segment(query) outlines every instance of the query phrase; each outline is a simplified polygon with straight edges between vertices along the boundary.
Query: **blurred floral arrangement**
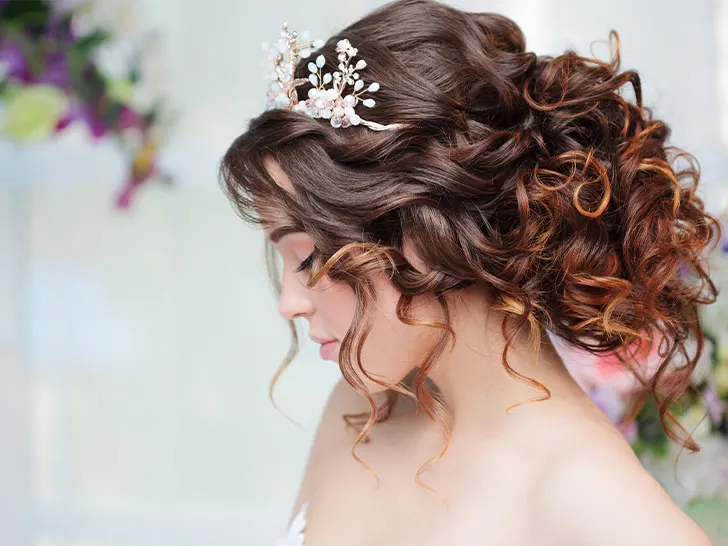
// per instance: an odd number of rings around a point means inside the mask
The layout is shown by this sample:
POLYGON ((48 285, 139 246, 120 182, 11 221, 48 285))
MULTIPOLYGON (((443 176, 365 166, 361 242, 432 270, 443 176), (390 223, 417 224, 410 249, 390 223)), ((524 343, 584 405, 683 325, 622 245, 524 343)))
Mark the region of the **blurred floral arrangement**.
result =
MULTIPOLYGON (((720 292, 715 304, 700 307, 700 317, 706 339, 702 355, 691 377, 692 390, 670 411, 700 446, 701 452, 690 453, 668 438, 660 422, 657 405, 649 398, 634 419, 629 418, 630 403, 642 385, 628 373, 615 355, 597 355, 569 347, 554 336, 554 344, 576 381, 625 436, 646 468, 662 485, 679 505, 689 512, 693 509, 698 513, 708 511, 723 514, 719 519, 726 522, 718 533, 728 533, 728 458, 728 206, 721 215, 724 239, 720 241, 711 255, 706 258, 710 275, 720 292)), ((659 366, 658 344, 638 348, 637 356, 648 378, 659 366)), ((687 346, 688 354, 695 355, 696 345, 694 341, 687 346)))
POLYGON ((113 34, 109 24, 88 23, 95 4, 76 0, 0 0, 0 135, 18 144, 39 142, 55 136, 77 122, 84 124, 94 141, 105 138, 113 138, 128 157, 128 175, 116 198, 116 205, 121 208, 129 207, 135 192, 143 184, 153 178, 168 182, 172 179, 158 168, 158 151, 171 125, 169 115, 165 119, 162 101, 158 98, 149 106, 136 105, 134 100, 141 83, 140 59, 142 47, 137 48, 120 75, 107 73, 98 61, 100 55, 113 44, 113 34))

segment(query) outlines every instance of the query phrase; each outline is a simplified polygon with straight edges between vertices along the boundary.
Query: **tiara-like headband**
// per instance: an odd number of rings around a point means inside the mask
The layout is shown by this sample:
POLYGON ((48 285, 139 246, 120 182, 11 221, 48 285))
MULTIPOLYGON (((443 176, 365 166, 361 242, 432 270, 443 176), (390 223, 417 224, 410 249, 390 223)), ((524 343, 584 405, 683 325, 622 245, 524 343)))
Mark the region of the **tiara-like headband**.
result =
POLYGON ((304 113, 313 118, 329 119, 333 128, 344 128, 354 125, 364 125, 374 130, 388 130, 404 127, 406 124, 396 123, 385 125, 363 119, 356 113, 355 108, 359 103, 368 108, 373 107, 376 103, 373 98, 360 98, 364 92, 376 93, 381 85, 375 81, 367 86, 358 73, 367 66, 366 61, 360 59, 352 66, 351 61, 359 51, 346 39, 338 40, 336 48, 339 62, 338 71, 322 73, 326 61, 324 55, 319 55, 314 62, 308 62, 309 78, 295 78, 294 72, 299 61, 310 57, 312 50, 325 44, 320 40, 309 42, 305 35, 300 37, 297 31, 288 32, 288 23, 284 23, 278 41, 271 47, 264 45, 269 51, 268 63, 272 63, 273 71, 267 76, 272 80, 267 93, 267 101, 265 109, 286 109, 304 113), (307 100, 299 102, 295 88, 305 83, 310 83, 314 86, 309 90, 307 100))

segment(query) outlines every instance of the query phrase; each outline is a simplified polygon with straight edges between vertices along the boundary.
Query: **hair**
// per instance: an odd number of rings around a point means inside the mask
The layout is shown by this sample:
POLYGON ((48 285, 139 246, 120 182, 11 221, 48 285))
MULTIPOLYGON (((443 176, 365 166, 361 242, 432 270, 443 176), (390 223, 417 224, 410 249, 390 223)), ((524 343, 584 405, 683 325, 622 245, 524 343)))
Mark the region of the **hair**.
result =
MULTIPOLYGON (((690 376, 705 346, 697 306, 715 302, 718 292, 707 271, 707 250, 721 238, 720 220, 707 212, 696 192, 700 172, 694 156, 666 144, 671 129, 643 105, 640 78, 636 70, 621 71, 618 33, 610 32, 610 61, 582 57, 570 49, 557 56, 540 56, 526 50, 524 34, 513 21, 499 14, 466 12, 428 0, 401 0, 385 5, 335 34, 319 49, 329 67, 337 65, 336 41, 347 38, 367 62, 367 79, 381 83, 376 105, 365 117, 380 124, 403 123, 407 126, 382 132, 359 126, 335 129, 325 120, 284 109, 269 110, 255 118, 224 154, 220 169, 221 186, 243 219, 255 225, 285 226, 309 234, 316 248, 316 263, 308 287, 314 287, 323 276, 350 284, 358 299, 354 320, 341 345, 340 366, 345 380, 369 402, 372 412, 343 419, 362 418, 351 454, 363 466, 355 451, 373 425, 387 417, 398 393, 414 397, 430 419, 442 428, 446 447, 418 470, 416 478, 445 452, 450 439, 450 415, 427 375, 455 334, 450 325, 446 294, 476 283, 492 290, 494 308, 504 312, 502 364, 511 375, 540 389, 543 401, 551 396, 546 386, 517 372, 507 362, 508 347, 521 329, 527 327, 536 352, 547 331, 574 347, 597 353, 613 353, 643 383, 643 394, 656 400, 665 434, 693 452, 700 448, 669 411, 690 387, 690 376), (400 293, 396 316, 404 323, 437 329, 438 337, 407 388, 372 377, 361 367, 361 352, 368 335, 376 298, 372 280, 377 273, 385 273, 400 293), (433 294, 444 311, 445 322, 422 321, 409 313, 414 295, 433 294), (293 181, 294 195, 278 187, 264 167, 265 158, 274 158, 293 181), (638 356, 658 341, 661 363, 655 375, 644 377, 638 356), (389 397, 384 409, 378 408, 354 369, 387 388, 389 397), (403 244, 409 244, 431 271, 420 274, 403 255, 403 244), (688 355, 685 342, 692 336, 697 342, 696 355, 688 355), (623 96, 628 83, 634 98, 623 96)), ((292 346, 270 387, 299 350, 294 322, 292 346)), ((269 245, 268 263, 279 294, 280 286, 269 245)), ((295 78, 308 77, 306 61, 296 65, 295 78)), ((307 98, 308 84, 296 89, 300 100, 307 98)))

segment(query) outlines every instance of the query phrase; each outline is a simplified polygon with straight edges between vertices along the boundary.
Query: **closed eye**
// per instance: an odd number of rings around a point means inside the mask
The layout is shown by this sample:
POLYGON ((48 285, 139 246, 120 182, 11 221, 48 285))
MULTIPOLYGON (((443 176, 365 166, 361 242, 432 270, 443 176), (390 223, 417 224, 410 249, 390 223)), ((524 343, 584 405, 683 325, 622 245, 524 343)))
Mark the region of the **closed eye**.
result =
POLYGON ((313 263, 314 253, 312 252, 299 266, 296 270, 296 272, 302 272, 307 270, 311 267, 313 263))

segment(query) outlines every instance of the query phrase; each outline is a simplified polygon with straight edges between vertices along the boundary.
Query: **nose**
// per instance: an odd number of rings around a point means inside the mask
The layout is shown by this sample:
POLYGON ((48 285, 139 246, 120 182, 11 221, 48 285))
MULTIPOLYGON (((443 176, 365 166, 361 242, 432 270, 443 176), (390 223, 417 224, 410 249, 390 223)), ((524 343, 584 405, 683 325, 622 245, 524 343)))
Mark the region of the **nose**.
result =
POLYGON ((314 305, 310 297, 311 289, 307 288, 305 284, 291 272, 285 272, 282 280, 281 291, 278 306, 278 312, 284 319, 291 320, 303 316, 310 316, 314 310, 314 305))

